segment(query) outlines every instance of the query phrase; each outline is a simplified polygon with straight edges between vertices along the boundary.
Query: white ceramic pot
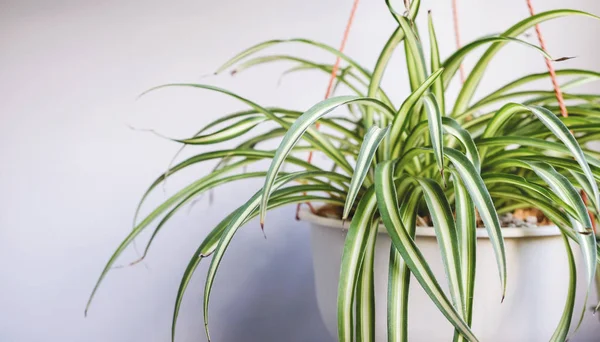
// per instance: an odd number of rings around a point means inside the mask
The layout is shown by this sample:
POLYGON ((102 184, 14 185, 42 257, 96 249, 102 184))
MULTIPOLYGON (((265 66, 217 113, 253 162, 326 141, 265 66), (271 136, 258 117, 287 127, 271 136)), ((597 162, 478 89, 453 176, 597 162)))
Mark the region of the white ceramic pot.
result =
MULTIPOLYGON (((476 278, 472 329, 480 341, 524 342, 549 341, 561 316, 568 287, 568 267, 564 243, 556 226, 530 228, 503 228, 505 241, 507 264, 507 296, 501 305, 501 288, 493 251, 485 229, 478 229, 476 278)), ((300 218, 311 223, 311 237, 317 300, 323 321, 332 335, 337 336, 336 304, 340 264, 348 222, 343 229, 341 221, 316 216, 307 211, 303 211, 300 218)), ((439 311, 413 277, 410 284, 409 307, 409 340, 417 342, 424 341, 452 341, 453 327, 439 311)), ((376 247, 375 268, 376 341, 386 342, 386 316, 388 259, 391 240, 381 225, 376 247)), ((433 228, 418 227, 416 231, 416 242, 443 288, 448 293, 441 257, 433 228)), ((585 290, 585 280, 579 275, 578 284, 578 295, 585 290)), ((581 310, 582 302, 575 310, 581 310)), ((574 247, 576 259, 578 249, 574 247)))

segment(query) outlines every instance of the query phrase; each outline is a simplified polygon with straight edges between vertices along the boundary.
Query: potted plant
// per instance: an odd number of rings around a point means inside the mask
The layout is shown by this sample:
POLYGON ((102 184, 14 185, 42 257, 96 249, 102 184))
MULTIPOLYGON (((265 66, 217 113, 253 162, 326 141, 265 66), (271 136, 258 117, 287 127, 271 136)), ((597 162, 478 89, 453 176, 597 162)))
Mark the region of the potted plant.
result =
MULTIPOLYGON (((326 44, 304 39, 274 40, 255 45, 226 62, 216 73, 232 69, 236 73, 261 64, 284 60, 296 63, 294 70, 310 69, 331 73, 335 67, 298 57, 256 54, 274 45, 296 43, 327 51, 347 64, 335 74, 336 82, 354 94, 328 98, 303 112, 283 108, 265 107, 227 90, 204 84, 170 84, 153 89, 176 86, 191 87, 225 94, 249 106, 248 110, 230 114, 205 126, 189 139, 174 139, 185 146, 214 144, 249 136, 234 149, 215 149, 178 162, 153 182, 139 204, 164 181, 186 168, 208 160, 219 160, 217 168, 177 192, 139 222, 111 256, 91 296, 120 255, 144 229, 157 224, 143 255, 163 226, 179 210, 199 195, 226 183, 258 177, 264 179, 264 186, 244 204, 234 210, 209 233, 189 262, 178 290, 173 319, 173 337, 181 300, 192 275, 202 259, 211 256, 204 292, 204 316, 207 335, 209 301, 215 274, 233 236, 248 221, 258 216, 262 227, 268 210, 288 204, 319 203, 324 206, 299 213, 301 218, 314 224, 312 235, 318 299, 324 319, 341 341, 378 341, 436 340, 447 325, 447 339, 466 340, 565 340, 577 326, 595 275, 599 252, 593 231, 593 215, 599 215, 600 154, 584 146, 600 136, 599 95, 564 93, 570 116, 560 117, 562 103, 551 90, 517 90, 551 76, 547 73, 525 75, 474 102, 474 93, 490 61, 505 44, 522 44, 550 59, 545 51, 517 37, 540 22, 568 15, 598 18, 576 10, 552 10, 524 19, 500 34, 474 40, 441 61, 431 15, 427 29, 430 45, 424 47, 414 22, 421 1, 415 0, 403 15, 388 6, 398 25, 386 43, 373 70, 366 69, 351 58, 326 44), (391 56, 401 42, 404 46, 411 93, 397 105, 379 85, 391 56), (466 56, 482 45, 488 48, 466 78, 452 106, 445 92, 466 56), (302 158, 314 150, 327 156, 333 167, 324 169, 302 158), (245 172, 245 166, 267 158, 271 166, 262 172, 245 172), (578 274, 584 298, 582 306, 575 300, 578 274), (261 143, 278 139, 277 150, 263 149, 261 143), (352 115, 327 115, 339 107, 346 107, 352 115), (525 211, 529 226, 513 217, 525 211), (536 313, 529 317, 521 315, 527 309, 536 313), (577 259, 586 267, 577 270, 577 259), (257 129, 264 126, 272 127, 268 132, 257 129), (530 285, 534 290, 520 295, 530 285)), ((556 72, 559 78, 571 77, 562 89, 600 78, 599 72, 567 68, 556 72)))

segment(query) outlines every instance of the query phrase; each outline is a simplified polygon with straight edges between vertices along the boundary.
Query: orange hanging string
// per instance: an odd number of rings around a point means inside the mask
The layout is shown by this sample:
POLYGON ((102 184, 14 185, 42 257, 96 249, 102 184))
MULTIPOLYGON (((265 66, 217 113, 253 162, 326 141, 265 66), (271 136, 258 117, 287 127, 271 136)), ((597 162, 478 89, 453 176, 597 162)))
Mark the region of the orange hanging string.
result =
MULTIPOLYGON (((557 101, 558 102, 561 114, 564 117, 568 117, 568 113, 564 99, 563 94, 559 85, 554 67, 551 60, 545 57, 545 62, 550 75, 554 90, 557 101)), ((535 27, 536 34, 541 48, 543 51, 547 51, 545 43, 539 24, 536 24, 535 27)), ((597 231, 595 218, 593 213, 588 210, 594 233, 597 231)), ((531 0, 526 0, 527 5, 531 16, 535 15, 535 12, 531 0)), ((588 205, 588 198, 585 192, 582 189, 581 196, 585 204, 588 205)))
MULTIPOLYGON (((354 19, 358 4, 360 0, 354 0, 350 15, 346 25, 342 40, 340 45, 339 52, 343 52, 345 48, 349 35, 350 29, 352 25, 354 19)), ((325 99, 330 97, 334 82, 337 76, 341 59, 338 55, 332 69, 325 95, 325 99)), ((310 151, 306 161, 311 164, 313 157, 313 151, 310 151)), ((301 204, 297 204, 296 219, 300 219, 299 218, 298 214, 300 210, 301 204)), ((312 212, 315 213, 314 207, 308 202, 306 202, 312 212)), ((318 121, 316 124, 316 129, 320 129, 320 124, 318 121)))
MULTIPOLYGON (((462 47, 461 43, 459 25, 458 9, 457 0, 452 0, 453 23, 454 27, 455 39, 456 48, 459 49, 462 47)), ((463 65, 461 62, 459 69, 461 83, 465 83, 465 74, 463 65)))
MULTIPOLYGON (((342 41, 339 50, 342 53, 345 49, 349 34, 354 18, 359 1, 360 0, 354 0, 353 6, 344 32, 342 41)), ((340 56, 337 56, 331 72, 328 84, 324 98, 326 99, 330 97, 334 82, 336 78, 341 60, 340 56)), ((310 151, 307 160, 308 163, 312 163, 313 151, 310 151)), ((320 126, 320 123, 317 121, 316 126, 317 130, 320 126)))
MULTIPOLYGON (((559 105, 560 110, 563 117, 567 117, 568 115, 567 109, 564 100, 563 94, 558 83, 555 70, 551 60, 545 57, 545 62, 551 78, 557 100, 559 105)), ((535 27, 536 34, 541 48, 543 51, 547 52, 545 41, 543 38, 539 24, 536 24, 535 27)), ((531 16, 535 16, 535 12, 531 0, 526 0, 529 11, 531 16)))

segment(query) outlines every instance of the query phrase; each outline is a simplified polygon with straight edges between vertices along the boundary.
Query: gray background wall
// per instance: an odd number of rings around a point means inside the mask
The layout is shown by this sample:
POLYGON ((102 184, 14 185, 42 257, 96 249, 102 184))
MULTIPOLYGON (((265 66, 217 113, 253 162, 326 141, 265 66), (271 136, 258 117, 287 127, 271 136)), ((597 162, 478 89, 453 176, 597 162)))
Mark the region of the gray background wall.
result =
MULTIPOLYGON (((233 78, 226 76, 199 79, 242 48, 266 39, 302 36, 338 45, 352 1, 328 0, 172 1, 2 0, 0 8, 0 232, 0 341, 168 341, 173 303, 182 272, 201 239, 216 222, 260 187, 259 181, 227 186, 219 190, 211 207, 205 200, 176 216, 159 237, 144 264, 112 271, 99 291, 88 318, 83 317, 84 304, 105 261, 128 231, 137 201, 154 177, 165 169, 178 146, 150 134, 132 131, 128 126, 154 128, 167 135, 180 137, 192 134, 200 125, 242 106, 212 93, 186 90, 166 90, 136 101, 137 94, 153 86, 169 82, 205 82, 226 86, 262 103, 305 109, 323 97, 328 77, 319 74, 293 75, 277 86, 283 66, 257 69, 233 78)), ((234 240, 217 277, 211 309, 214 341, 332 341, 320 320, 315 303, 307 226, 293 220, 293 206, 269 213, 266 230, 269 239, 265 240, 253 221, 234 240)), ((556 56, 579 56, 563 66, 599 69, 597 39, 600 23, 578 18, 557 20, 543 26, 551 53, 556 56)), ((491 1, 461 0, 463 41, 498 32, 528 14, 523 0, 491 1)), ((394 25, 381 1, 362 1, 346 51, 370 68, 394 25)), ((526 71, 544 71, 544 64, 539 55, 515 46, 502 51, 486 78, 482 88, 490 89, 526 71)), ((207 264, 203 263, 189 288, 179 320, 178 341, 202 341, 201 292, 207 264)), ((432 8, 444 57, 453 49, 450 0, 423 0, 423 10, 432 8)), ((407 84, 399 53, 384 84, 399 102, 407 94, 407 84)), ((600 3, 592 0, 562 1, 536 1, 537 11, 567 6, 600 14, 600 3)), ((207 165, 169 184, 166 191, 169 195, 191 178, 209 170, 207 165)), ((592 340, 600 334, 595 320, 588 322, 579 340, 592 340)), ((331 63, 331 57, 291 45, 281 51, 299 52, 331 63)), ((159 191, 150 201, 149 209, 166 196, 159 191)), ((130 249, 119 262, 135 260, 137 254, 130 249)))

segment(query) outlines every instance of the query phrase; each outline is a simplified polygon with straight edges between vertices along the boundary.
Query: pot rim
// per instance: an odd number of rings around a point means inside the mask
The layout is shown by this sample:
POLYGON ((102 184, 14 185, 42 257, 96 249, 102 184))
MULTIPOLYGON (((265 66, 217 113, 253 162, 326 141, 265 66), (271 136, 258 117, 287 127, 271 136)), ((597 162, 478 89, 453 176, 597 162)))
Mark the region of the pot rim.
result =
MULTIPOLYGON (((506 227, 502 227, 502 234, 504 238, 517 238, 540 237, 548 237, 561 235, 560 230, 556 225, 548 225, 528 228, 506 227)), ((342 223, 342 220, 318 216, 314 214, 307 209, 303 209, 299 213, 300 220, 326 227, 336 229, 348 229, 349 225, 349 222, 342 223)), ((434 227, 416 227, 416 236, 432 237, 436 237, 434 227)), ((489 237, 486 229, 476 229, 477 238, 482 238, 487 239, 489 237)), ((383 224, 380 224, 378 229, 380 234, 387 234, 386 230, 383 224)))

